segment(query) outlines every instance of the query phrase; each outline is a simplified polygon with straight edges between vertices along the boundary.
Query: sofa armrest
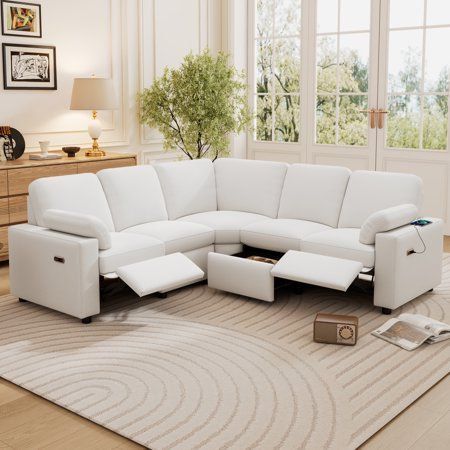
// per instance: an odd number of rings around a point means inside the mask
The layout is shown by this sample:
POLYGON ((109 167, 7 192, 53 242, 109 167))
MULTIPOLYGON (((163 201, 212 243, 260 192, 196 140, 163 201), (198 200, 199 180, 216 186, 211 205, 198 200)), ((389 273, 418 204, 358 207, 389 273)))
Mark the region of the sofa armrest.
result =
POLYGON ((55 209, 49 209, 43 213, 43 218, 45 226, 51 230, 63 232, 85 237, 96 238, 98 241, 98 247, 103 250, 111 248, 111 238, 110 233, 105 224, 99 219, 92 215, 85 214, 61 210, 55 209))
POLYGON ((100 313, 99 289, 99 270, 98 257, 99 253, 98 244, 95 239, 67 234, 28 224, 9 226, 9 257, 10 289, 13 295, 81 319, 100 313))
POLYGON ((404 204, 393 207, 384 209, 371 214, 366 220, 361 227, 359 241, 364 244, 374 244, 376 234, 392 230, 394 229, 408 224, 417 218, 418 214, 418 208, 412 204, 404 204))
POLYGON ((394 309, 441 284, 442 270, 443 238, 443 223, 441 219, 431 218, 432 223, 423 227, 416 227, 409 225, 397 228, 391 231, 377 234, 375 245, 375 280, 374 305, 394 309))

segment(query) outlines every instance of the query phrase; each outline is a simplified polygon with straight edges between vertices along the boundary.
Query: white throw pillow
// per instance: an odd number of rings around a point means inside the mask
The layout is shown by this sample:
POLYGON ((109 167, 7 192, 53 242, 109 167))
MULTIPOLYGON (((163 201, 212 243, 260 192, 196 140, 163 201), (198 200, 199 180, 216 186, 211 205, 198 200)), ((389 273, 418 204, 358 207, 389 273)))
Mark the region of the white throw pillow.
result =
POLYGON ((370 215, 365 221, 361 227, 359 241, 364 244, 375 244, 375 237, 377 233, 385 232, 408 224, 417 218, 418 214, 418 208, 412 204, 403 204, 381 210, 380 210, 370 215))
POLYGON ((84 214, 61 210, 54 209, 50 209, 44 212, 43 217, 45 227, 53 230, 85 237, 96 238, 98 242, 99 249, 104 250, 111 248, 111 235, 105 224, 98 218, 92 215, 84 214))

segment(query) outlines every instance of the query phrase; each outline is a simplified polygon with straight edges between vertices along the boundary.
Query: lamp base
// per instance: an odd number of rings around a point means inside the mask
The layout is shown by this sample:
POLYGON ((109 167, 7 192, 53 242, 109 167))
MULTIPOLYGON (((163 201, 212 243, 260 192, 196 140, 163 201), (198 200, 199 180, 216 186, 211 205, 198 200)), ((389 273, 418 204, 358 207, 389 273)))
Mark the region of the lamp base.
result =
POLYGON ((106 156, 106 154, 104 151, 100 150, 88 149, 90 150, 86 150, 85 155, 87 157, 99 157, 106 156))
POLYGON ((87 157, 101 157, 106 155, 106 153, 102 150, 99 147, 97 138, 93 138, 93 142, 92 149, 86 150, 85 155, 87 157))

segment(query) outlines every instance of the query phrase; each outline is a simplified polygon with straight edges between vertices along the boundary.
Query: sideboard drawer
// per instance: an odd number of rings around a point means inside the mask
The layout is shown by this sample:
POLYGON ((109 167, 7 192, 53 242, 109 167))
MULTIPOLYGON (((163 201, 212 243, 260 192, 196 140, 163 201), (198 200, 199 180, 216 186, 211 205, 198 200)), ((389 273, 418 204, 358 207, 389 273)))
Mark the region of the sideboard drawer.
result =
POLYGON ((28 220, 27 205, 27 200, 28 196, 24 195, 19 196, 11 197, 9 199, 9 219, 10 223, 16 223, 25 222, 28 220))
POLYGON ((3 227, 0 227, 0 243, 4 245, 2 247, 0 250, 0 255, 9 253, 8 252, 8 227, 7 226, 3 227))
POLYGON ((2 198, 4 199, 0 199, 0 225, 4 225, 9 223, 9 213, 8 202, 8 198, 2 198))
POLYGON ((0 170, 0 196, 7 196, 8 194, 8 181, 7 172, 6 170, 2 170, 1 172, 0 170))
POLYGON ((78 164, 78 173, 96 173, 101 170, 111 168, 115 168, 128 166, 132 166, 136 165, 136 158, 121 158, 123 159, 106 160, 100 161, 84 162, 78 164))
POLYGON ((75 174, 77 173, 77 163, 73 163, 69 164, 64 164, 18 169, 8 169, 8 183, 9 195, 24 194, 28 192, 28 187, 31 182, 39 178, 46 177, 75 174))

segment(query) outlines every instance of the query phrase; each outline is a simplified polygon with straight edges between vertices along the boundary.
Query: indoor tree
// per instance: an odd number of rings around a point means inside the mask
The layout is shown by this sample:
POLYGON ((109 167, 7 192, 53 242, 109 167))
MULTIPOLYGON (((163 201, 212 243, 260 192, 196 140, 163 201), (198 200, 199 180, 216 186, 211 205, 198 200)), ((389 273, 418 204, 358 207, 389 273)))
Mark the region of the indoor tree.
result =
POLYGON ((229 134, 242 132, 249 127, 252 119, 248 107, 247 86, 244 73, 239 72, 228 63, 228 55, 220 53, 216 56, 212 55, 208 49, 197 55, 190 54, 185 57, 180 67, 175 69, 166 68, 162 76, 156 79, 151 86, 139 94, 141 123, 153 128, 157 128, 164 138, 164 150, 180 149, 189 159, 208 157, 214 160, 219 156, 228 155, 229 134))

